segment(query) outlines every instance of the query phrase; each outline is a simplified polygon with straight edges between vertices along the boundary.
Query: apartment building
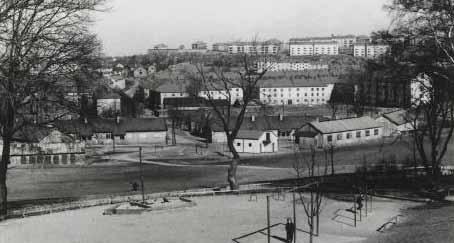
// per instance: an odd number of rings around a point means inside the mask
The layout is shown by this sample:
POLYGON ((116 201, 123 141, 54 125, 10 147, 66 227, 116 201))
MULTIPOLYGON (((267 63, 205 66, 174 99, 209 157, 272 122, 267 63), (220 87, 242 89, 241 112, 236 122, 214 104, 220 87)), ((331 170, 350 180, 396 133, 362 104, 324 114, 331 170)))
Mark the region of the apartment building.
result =
POLYGON ((207 43, 200 41, 196 41, 198 42, 195 42, 191 44, 191 48, 194 50, 206 50, 208 47, 207 43))
POLYGON ((220 88, 221 89, 202 90, 200 91, 198 96, 202 98, 216 100, 228 100, 230 95, 231 102, 229 103, 233 104, 238 101, 238 102, 242 102, 243 98, 243 90, 240 88, 230 88, 228 91, 220 88))
POLYGON ((302 40, 304 41, 294 39, 291 40, 289 45, 290 51, 290 56, 303 56, 326 55, 339 55, 339 44, 335 41, 308 41, 302 40))
POLYGON ((310 105, 308 106, 325 104, 329 101, 334 85, 335 84, 325 84, 318 82, 267 82, 260 85, 260 101, 270 105, 310 105))
POLYGON ((268 54, 275 55, 279 53, 282 42, 276 39, 269 39, 271 40, 260 42, 232 42, 227 44, 227 50, 229 54, 253 54, 266 55, 268 54))
POLYGON ((359 43, 354 45, 354 52, 353 52, 355 57, 375 58, 380 57, 378 56, 385 54, 389 49, 389 45, 379 44, 359 43))
POLYGON ((289 61, 275 62, 257 62, 257 70, 260 71, 266 70, 269 72, 292 71, 318 70, 327 69, 329 68, 328 64, 310 63, 306 62, 287 60, 289 61))

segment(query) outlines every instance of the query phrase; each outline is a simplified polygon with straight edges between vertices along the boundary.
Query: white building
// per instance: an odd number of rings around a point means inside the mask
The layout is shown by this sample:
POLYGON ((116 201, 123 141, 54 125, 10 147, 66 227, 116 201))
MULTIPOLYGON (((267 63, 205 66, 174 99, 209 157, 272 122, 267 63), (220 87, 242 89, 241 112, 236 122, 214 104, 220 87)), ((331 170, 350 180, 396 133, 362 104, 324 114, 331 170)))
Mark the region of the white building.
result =
POLYGON ((311 122, 302 127, 300 130, 301 135, 299 140, 300 146, 307 147, 313 146, 319 148, 324 148, 332 146, 338 147, 341 146, 348 146, 378 142, 383 136, 383 125, 380 123, 367 116, 362 117, 327 121, 322 122, 318 121, 311 122))
POLYGON ((98 115, 102 114, 104 112, 108 112, 106 111, 113 112, 120 112, 121 108, 121 96, 115 93, 109 93, 97 98, 97 111, 98 115))
POLYGON ((329 101, 334 85, 335 84, 307 83, 299 82, 292 83, 286 82, 285 84, 281 82, 268 82, 260 85, 260 101, 266 104, 271 105, 310 105, 308 106, 325 104, 329 101))
POLYGON ((258 54, 262 55, 269 54, 273 55, 278 54, 280 50, 281 43, 280 41, 275 39, 272 39, 267 41, 261 42, 237 42, 227 43, 227 50, 229 54, 258 54))
POLYGON ((198 96, 206 99, 223 100, 228 100, 230 95, 231 104, 233 104, 237 101, 242 103, 243 97, 243 92, 242 88, 230 88, 228 91, 219 89, 220 90, 202 90, 200 91, 198 96))
MULTIPOLYGON (((85 142, 76 139, 61 132, 54 128, 30 127, 24 128, 16 134, 15 141, 11 146, 11 159, 10 157, 11 166, 17 166, 21 165, 44 167, 52 165, 65 165, 78 163, 84 163, 83 158, 85 158, 85 142)), ((0 138, 0 157, 2 152, 3 144, 0 138)))
POLYGON ((234 141, 234 145, 237 152, 242 153, 273 153, 279 150, 278 142, 278 138, 277 131, 273 130, 264 131, 248 130, 240 130, 235 140, 234 141))
POLYGON ((328 64, 323 64, 311 63, 296 61, 286 61, 282 62, 259 62, 257 63, 257 67, 258 71, 261 71, 266 70, 269 72, 292 71, 296 71, 315 70, 320 70, 327 69, 329 68, 328 64))
POLYGON ((364 43, 360 44, 355 44, 354 47, 354 52, 353 52, 355 57, 375 58, 376 58, 384 54, 389 50, 389 46, 388 45, 378 44, 373 44, 364 43))
POLYGON ((165 83, 157 88, 156 91, 160 93, 160 102, 162 108, 163 106, 165 97, 166 98, 172 98, 185 97, 189 97, 190 95, 186 90, 185 85, 183 84, 177 84, 165 83))
POLYGON ((379 122, 383 125, 383 136, 404 135, 414 130, 415 125, 417 126, 418 123, 415 124, 414 121, 408 112, 404 110, 400 110, 392 112, 383 114, 383 115, 375 120, 379 122))
POLYGON ((302 56, 325 55, 338 55, 339 53, 339 44, 335 41, 321 41, 317 42, 313 41, 295 41, 297 40, 290 42, 290 56, 302 56))

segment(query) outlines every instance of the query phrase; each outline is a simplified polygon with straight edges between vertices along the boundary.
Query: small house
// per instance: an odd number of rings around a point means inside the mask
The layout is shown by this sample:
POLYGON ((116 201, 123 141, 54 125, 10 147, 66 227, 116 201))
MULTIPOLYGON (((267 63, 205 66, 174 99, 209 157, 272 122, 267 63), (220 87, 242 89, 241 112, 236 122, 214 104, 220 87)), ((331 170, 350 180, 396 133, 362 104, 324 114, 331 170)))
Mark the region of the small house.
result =
POLYGON ((237 152, 242 153, 272 153, 277 152, 279 148, 278 144, 278 140, 277 131, 273 130, 264 131, 252 130, 240 130, 237 136, 234 141, 234 145, 237 152))
POLYGON ((400 135, 404 135, 414 130, 415 125, 413 120, 407 111, 403 110, 400 110, 392 112, 383 114, 383 115, 375 120, 383 125, 383 135, 386 136, 400 135))

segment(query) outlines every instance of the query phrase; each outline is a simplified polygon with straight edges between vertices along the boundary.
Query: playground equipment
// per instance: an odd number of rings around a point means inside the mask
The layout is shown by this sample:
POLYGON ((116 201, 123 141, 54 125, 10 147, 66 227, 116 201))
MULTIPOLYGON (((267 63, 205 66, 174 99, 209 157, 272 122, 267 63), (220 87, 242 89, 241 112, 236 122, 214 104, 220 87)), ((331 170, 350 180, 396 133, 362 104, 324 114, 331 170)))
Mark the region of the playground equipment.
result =
POLYGON ((353 205, 351 208, 343 209, 339 209, 335 211, 334 216, 331 220, 350 225, 346 222, 336 220, 339 218, 348 219, 353 220, 353 225, 350 226, 356 227, 358 222, 362 222, 363 212, 364 210, 364 216, 367 217, 369 212, 371 212, 372 208, 372 202, 373 196, 369 194, 367 184, 361 189, 354 188, 360 193, 352 193, 352 199, 353 205), (349 217, 343 214, 343 212, 347 212, 352 214, 352 218, 349 217))
MULTIPOLYGON (((270 207, 271 199, 281 202, 286 202, 286 194, 292 194, 292 200, 291 198, 293 209, 292 216, 295 227, 295 231, 291 242, 296 242, 297 236, 297 232, 309 233, 297 227, 296 202, 297 202, 295 193, 299 190, 310 188, 320 182, 312 182, 305 185, 296 187, 286 188, 280 188, 275 192, 270 195, 266 195, 267 211, 266 210, 267 218, 267 227, 262 228, 255 231, 244 234, 238 237, 232 239, 233 242, 240 243, 239 240, 247 238, 259 234, 267 236, 267 242, 270 243, 272 238, 280 241, 288 243, 287 239, 283 237, 278 235, 272 234, 271 229, 281 226, 281 227, 285 227, 284 223, 271 224, 271 217, 270 219, 271 211, 270 207)), ((253 194, 251 193, 248 201, 258 201, 258 197, 256 193, 253 194)), ((318 237, 318 230, 316 235, 318 237)))

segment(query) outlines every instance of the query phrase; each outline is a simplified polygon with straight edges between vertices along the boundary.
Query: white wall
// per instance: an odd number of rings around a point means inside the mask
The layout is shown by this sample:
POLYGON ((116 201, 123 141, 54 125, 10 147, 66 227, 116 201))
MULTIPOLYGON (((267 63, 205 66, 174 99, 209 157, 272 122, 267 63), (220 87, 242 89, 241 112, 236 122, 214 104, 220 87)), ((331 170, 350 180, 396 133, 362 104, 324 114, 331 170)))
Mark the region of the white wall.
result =
POLYGON ((109 110, 120 111, 121 107, 121 103, 120 99, 98 99, 97 102, 97 110, 98 114, 100 114, 104 111, 109 110))
POLYGON ((155 143, 165 143, 166 141, 166 131, 159 131, 155 132, 130 132, 126 133, 125 138, 127 144, 134 144, 155 143))
POLYGON ((234 140, 234 145, 238 153, 271 153, 279 151, 279 149, 277 131, 264 131, 263 133, 258 140, 248 139, 243 139, 239 138, 234 140), (262 143, 266 140, 266 134, 269 133, 270 135, 270 143, 266 144, 262 143))
POLYGON ((288 105, 290 103, 294 105, 300 104, 309 105, 315 105, 326 104, 329 100, 334 86, 333 84, 329 84, 325 86, 311 87, 264 87, 260 88, 260 101, 270 105, 280 105, 284 104, 288 105))
POLYGON ((359 130, 329 134, 323 134, 323 138, 317 138, 322 141, 318 143, 324 147, 328 147, 332 144, 335 146, 348 146, 355 145, 364 144, 377 141, 383 138, 383 126, 378 128, 359 130), (337 137, 338 133, 342 135, 342 139, 339 140, 337 137), (378 135, 374 135, 374 129, 378 129, 378 135), (328 143, 328 136, 332 136, 332 141, 328 143), (351 133, 351 138, 347 139, 347 133, 351 133), (361 136, 358 138, 356 135, 357 132, 360 132, 361 136), (366 136, 366 131, 370 131, 369 136, 366 136))

